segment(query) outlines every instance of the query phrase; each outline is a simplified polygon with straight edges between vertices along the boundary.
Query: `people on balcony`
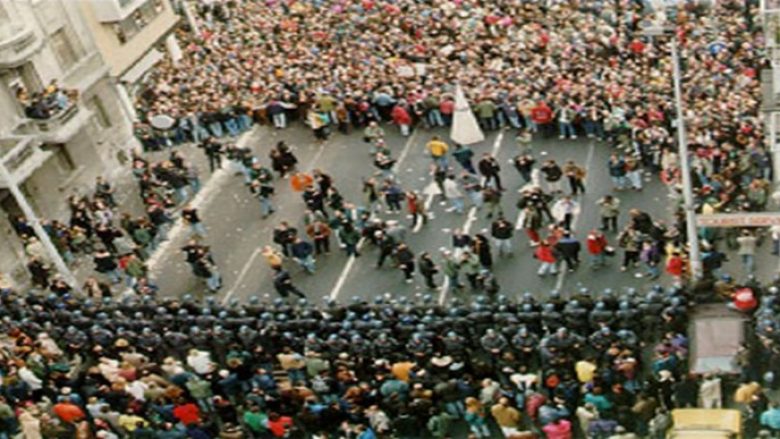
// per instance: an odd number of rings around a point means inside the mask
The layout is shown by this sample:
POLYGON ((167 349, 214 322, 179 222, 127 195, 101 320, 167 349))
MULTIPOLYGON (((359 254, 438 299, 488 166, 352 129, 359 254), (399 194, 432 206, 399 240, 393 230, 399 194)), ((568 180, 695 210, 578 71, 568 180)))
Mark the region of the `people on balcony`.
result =
POLYGON ((49 84, 43 91, 30 94, 25 87, 21 86, 17 89, 16 95, 18 100, 24 108, 25 116, 32 119, 44 120, 52 117, 70 107, 71 103, 75 101, 76 91, 63 89, 58 85, 56 80, 52 80, 49 84))

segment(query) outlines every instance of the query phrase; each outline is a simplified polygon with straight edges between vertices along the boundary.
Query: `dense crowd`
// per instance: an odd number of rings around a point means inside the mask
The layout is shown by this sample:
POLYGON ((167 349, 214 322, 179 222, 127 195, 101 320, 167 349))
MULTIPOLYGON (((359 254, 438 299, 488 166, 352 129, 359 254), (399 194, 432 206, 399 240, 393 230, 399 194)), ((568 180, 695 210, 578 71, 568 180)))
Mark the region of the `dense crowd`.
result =
MULTIPOLYGON (((512 127, 523 149, 514 164, 525 180, 541 187, 548 198, 561 192, 561 183, 569 181, 572 196, 584 190, 585 171, 581 164, 536 163, 532 139, 558 130, 563 138, 584 135, 601 139, 617 149, 608 166, 616 190, 642 190, 642 173, 657 173, 676 193, 680 184, 679 159, 675 151, 668 39, 642 37, 641 21, 649 15, 639 2, 500 2, 488 8, 478 3, 304 3, 237 1, 193 4, 201 34, 180 33, 188 55, 175 66, 167 59, 155 68, 137 105, 141 117, 136 134, 147 151, 191 141, 202 145, 212 171, 228 156, 245 172, 253 166, 247 155, 235 156, 229 140, 259 121, 283 129, 289 119, 302 119, 320 138, 335 130, 364 129, 365 139, 374 146, 375 192, 399 206, 407 190, 392 181, 394 160, 384 144, 382 122, 391 121, 407 133, 412 127, 449 125, 454 107, 452 96, 455 75, 464 86, 483 130, 512 127), (175 117, 174 129, 162 132, 147 124, 155 113, 175 117), (512 44, 527 50, 504 50, 512 44)), ((762 210, 767 207, 772 166, 762 140, 757 101, 762 35, 754 19, 755 2, 725 1, 709 8, 689 2, 668 17, 675 24, 684 62, 684 89, 697 207, 705 213, 762 210), (713 116, 700 110, 709 104, 722 107, 713 116)), ((93 247, 105 247, 115 260, 98 267, 115 281, 114 265, 123 270, 128 248, 141 263, 166 235, 178 209, 200 188, 200 178, 191 158, 177 152, 157 164, 139 153, 131 160, 147 212, 142 218, 92 203, 86 198, 74 204, 69 221, 51 221, 50 233, 63 256, 90 252, 93 247), (118 247, 111 236, 130 245, 118 247), (104 222, 101 236, 92 232, 104 222)), ((466 198, 479 207, 485 203, 494 217, 501 212, 499 164, 472 165, 470 148, 457 146, 437 163, 436 177, 442 191, 448 186, 456 212, 463 212, 466 198), (449 180, 457 171, 445 158, 453 157, 470 174, 489 178, 487 188, 471 175, 449 180)), ((645 250, 643 237, 626 232, 613 243, 602 241, 600 246, 625 248, 622 269, 645 263, 652 277, 675 252, 656 239, 645 250)), ((568 226, 580 207, 574 202, 548 200, 545 212, 530 206, 525 229, 533 243, 542 242, 540 216, 568 226)), ((751 243, 739 244, 740 233, 702 229, 706 256, 713 253, 717 269, 720 241, 751 259, 751 243)), ((33 238, 31 268, 39 285, 46 285, 49 269, 33 238)), ((605 221, 616 220, 620 201, 617 196, 600 205, 605 221)), ((680 245, 670 273, 677 278, 686 273, 685 248, 680 245)), ((679 243, 686 242, 683 216, 670 226, 679 243)), ((136 262, 127 283, 134 286, 143 273, 136 262)), ((46 96, 64 95, 53 83, 46 96)), ((753 260, 745 260, 746 271, 753 271, 753 260)), ((273 168, 284 165, 272 156, 273 168)))
MULTIPOLYGON (((2 311, 3 397, 0 407, 2 433, 9 435, 20 428, 25 438, 122 437, 142 438, 389 437, 449 437, 464 420, 476 437, 489 437, 500 429, 508 437, 523 437, 521 431, 556 438, 577 437, 662 437, 670 422, 668 409, 689 406, 720 406, 721 393, 686 377, 686 316, 693 297, 682 288, 663 289, 657 285, 650 291, 590 292, 584 287, 567 298, 556 291, 540 302, 527 293, 517 302, 500 295, 491 301, 481 296, 468 304, 455 301, 448 307, 435 306, 428 294, 414 299, 386 296, 369 303, 354 299, 347 305, 312 306, 304 299, 292 303, 253 296, 245 305, 235 301, 222 305, 211 298, 201 303, 190 298, 157 300, 150 296, 122 300, 82 300, 66 294, 20 296, 10 289, 4 290, 2 311), (644 365, 643 346, 654 346, 652 360, 644 365)), ((762 372, 757 363, 744 362, 745 379, 762 372)), ((778 298, 776 287, 766 290, 767 303, 778 298)), ((777 341, 768 333, 767 349, 777 341)))
MULTIPOLYGON (((742 382, 733 400, 744 408, 747 438, 764 428, 780 432, 780 408, 771 406, 758 381, 770 383, 778 368, 778 284, 760 285, 752 275, 761 236, 749 230, 702 229, 704 280, 691 282, 687 258, 685 218, 678 214, 671 223, 620 203, 619 191, 642 191, 644 174, 656 174, 678 195, 681 175, 675 144, 669 39, 642 36, 643 3, 634 1, 454 2, 315 1, 303 2, 236 0, 192 3, 201 34, 179 33, 187 52, 177 65, 166 59, 155 69, 140 100, 136 133, 146 153, 193 141, 202 149, 213 173, 228 159, 242 177, 264 218, 274 213, 275 182, 286 177, 305 205, 301 232, 287 221, 279 222, 263 254, 274 273, 273 286, 283 299, 298 295, 299 302, 254 297, 246 304, 159 298, 145 263, 180 216, 193 237, 181 250, 209 293, 217 293, 223 283, 197 209, 186 204, 202 185, 192 157, 172 148, 163 161, 138 151, 131 162, 145 211, 141 217, 119 212, 111 184, 99 178, 92 196, 71 198, 69 223, 51 220, 45 226, 66 262, 85 254, 99 273, 84 284, 85 300, 52 274, 47 255, 24 218, 15 220, 36 286, 51 293, 19 296, 9 288, 3 289, 1 437, 21 430, 26 438, 97 438, 447 437, 465 426, 475 438, 503 434, 507 437, 665 438, 672 408, 723 404, 719 377, 694 378, 687 373, 687 315, 700 302, 724 302, 756 317, 757 341, 741 351, 742 382), (619 251, 619 269, 655 279, 665 271, 677 286, 646 291, 549 293, 543 300, 526 293, 519 302, 505 297, 492 270, 494 258, 514 253, 514 226, 504 216, 502 172, 496 158, 432 136, 428 144, 433 179, 452 213, 464 214, 468 203, 490 220, 487 230, 471 235, 455 229, 450 246, 438 252, 413 253, 406 230, 424 226, 430 218, 419 193, 402 186, 394 171, 395 160, 383 141, 389 121, 402 133, 452 124, 454 83, 463 85, 482 130, 513 129, 521 151, 512 163, 525 183, 516 204, 541 277, 580 267, 583 250, 592 269, 599 270, 619 251), (374 251, 378 269, 391 260, 410 284, 418 271, 430 291, 447 285, 485 295, 467 304, 434 305, 430 298, 379 297, 373 303, 310 305, 284 265, 289 258, 309 273, 316 273, 315 257, 326 257, 333 246, 355 257, 374 251), (299 119, 322 141, 335 132, 363 131, 376 172, 362 181, 364 201, 345 200, 325 170, 298 170, 294 149, 280 141, 269 153, 270 167, 231 140, 258 122, 281 129, 299 119), (576 162, 537 161, 533 140, 558 134, 561 138, 585 136, 603 141, 614 153, 607 164, 615 193, 598 199, 602 228, 581 233, 574 226, 588 169, 576 162), (744 280, 721 274, 723 244, 737 250, 745 269, 744 280), (174 128, 161 132, 148 123, 155 114, 174 117, 174 128), (387 216, 404 210, 412 217, 410 226, 387 216), (114 286, 124 281, 129 290, 118 300, 114 286)), ((768 205, 772 168, 758 115, 762 39, 754 1, 722 0, 710 8, 688 1, 669 15, 682 51, 684 95, 697 209, 704 213, 764 210, 768 205)), ((45 97, 18 97, 44 118, 68 105, 57 87, 45 97)))
MULTIPOLYGON (((534 138, 559 132, 561 138, 583 135, 605 141, 616 150, 607 166, 615 190, 642 190, 643 174, 656 173, 678 196, 681 188, 680 164, 675 145, 669 38, 643 36, 642 25, 654 16, 639 2, 500 2, 490 7, 472 2, 429 4, 408 3, 265 3, 245 1, 193 4, 201 34, 182 34, 189 55, 177 65, 164 63, 156 69, 138 104, 141 115, 169 114, 178 121, 173 129, 162 133, 141 122, 138 133, 147 150, 188 141, 202 143, 210 158, 226 153, 215 139, 240 133, 254 121, 284 128, 290 119, 300 119, 322 140, 332 131, 362 130, 371 147, 378 177, 367 182, 368 202, 393 201, 390 211, 398 211, 407 190, 394 181, 394 160, 384 143, 383 122, 391 121, 407 136, 413 127, 435 127, 452 123, 454 78, 465 87, 476 118, 483 129, 513 128, 523 151, 514 162, 526 182, 539 186, 549 206, 528 206, 525 230, 532 242, 541 243, 542 218, 568 226, 580 208, 575 200, 553 201, 568 179, 572 197, 585 190, 582 164, 537 163, 533 151, 534 138)), ((772 168, 758 116, 758 72, 762 62, 761 29, 754 21, 756 2, 726 1, 709 6, 691 2, 669 12, 668 21, 675 24, 683 62, 683 89, 697 209, 704 213, 764 210, 768 203, 772 168), (720 109, 713 115, 701 110, 714 106, 720 109)), ((493 216, 502 212, 499 164, 480 159, 478 171, 472 162, 473 151, 458 144, 452 152, 430 144, 437 184, 456 212, 464 212, 465 199, 480 207, 485 203, 493 216), (454 157, 468 174, 459 179, 446 157, 454 157)), ((666 265, 674 278, 687 275, 685 218, 681 215, 668 228, 678 245, 665 248, 664 241, 624 231, 612 245, 625 249, 623 270, 645 263, 652 278, 666 265)), ((744 255, 746 272, 753 272, 754 233, 741 239, 740 230, 701 229, 708 266, 716 270, 722 262, 722 242, 744 255)), ((604 220, 615 227, 621 201, 615 196, 600 204, 604 220)), ((611 247, 607 241, 595 235, 599 247, 611 247)), ((562 231, 558 231, 548 243, 553 248, 562 231)))
MULTIPOLYGON (((235 134, 254 119, 283 129, 290 118, 300 119, 316 130, 321 127, 364 127, 372 120, 391 120, 406 133, 411 125, 441 126, 452 121, 454 80, 464 85, 483 129, 502 127, 560 130, 561 136, 576 136, 576 132, 618 140, 638 153, 643 165, 660 164, 660 157, 674 142, 669 130, 674 113, 671 96, 671 66, 667 41, 642 37, 641 21, 647 14, 641 2, 499 2, 487 6, 478 2, 384 3, 367 0, 360 2, 208 2, 195 4, 201 31, 199 35, 181 33, 188 55, 175 66, 167 61, 156 70, 138 106, 142 115, 166 114, 179 121, 171 132, 154 134, 149 125, 138 125, 147 146, 152 148, 169 138, 180 141, 235 134)), ((684 90, 690 134, 703 168, 718 171, 723 158, 745 149, 761 156, 761 125, 758 121, 758 80, 762 35, 755 21, 757 2, 729 1, 715 3, 713 10, 692 1, 673 13, 684 62, 684 90), (701 109, 717 105, 719 111, 709 117, 701 109)))

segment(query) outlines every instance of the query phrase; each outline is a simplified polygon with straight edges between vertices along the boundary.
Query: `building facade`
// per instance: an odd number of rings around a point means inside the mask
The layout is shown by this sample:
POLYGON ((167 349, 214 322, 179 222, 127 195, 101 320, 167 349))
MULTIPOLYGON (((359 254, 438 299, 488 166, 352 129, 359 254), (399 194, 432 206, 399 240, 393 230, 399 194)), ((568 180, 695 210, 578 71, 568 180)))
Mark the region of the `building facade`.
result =
POLYGON ((181 57, 181 50, 174 33, 180 18, 169 0, 76 0, 98 48, 109 68, 109 73, 119 88, 125 110, 131 118, 136 119, 133 98, 144 76, 166 53, 175 60, 181 57))
MULTIPOLYGON (((8 189, 10 184, 16 183, 42 220, 55 219, 68 221, 67 198, 72 195, 91 194, 96 176, 102 175, 112 177, 126 172, 128 149, 133 147, 132 124, 115 81, 111 75, 112 67, 106 63, 94 35, 81 10, 73 0, 11 0, 0 2, 0 159, 10 174, 11 180, 0 179, 0 272, 17 283, 23 283, 27 277, 23 243, 14 231, 12 218, 21 214, 19 205, 8 189)), ((127 4, 128 0, 115 0, 127 4)))

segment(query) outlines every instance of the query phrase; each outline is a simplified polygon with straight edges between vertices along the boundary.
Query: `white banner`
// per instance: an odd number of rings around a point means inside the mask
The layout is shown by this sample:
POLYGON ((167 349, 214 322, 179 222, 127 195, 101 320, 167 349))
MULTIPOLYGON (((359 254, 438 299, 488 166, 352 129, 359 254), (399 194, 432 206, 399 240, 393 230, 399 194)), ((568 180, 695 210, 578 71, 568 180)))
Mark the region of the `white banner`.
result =
POLYGON ((459 84, 456 89, 453 122, 451 129, 450 137, 452 141, 459 144, 466 145, 477 143, 483 141, 485 137, 470 107, 463 91, 459 84))

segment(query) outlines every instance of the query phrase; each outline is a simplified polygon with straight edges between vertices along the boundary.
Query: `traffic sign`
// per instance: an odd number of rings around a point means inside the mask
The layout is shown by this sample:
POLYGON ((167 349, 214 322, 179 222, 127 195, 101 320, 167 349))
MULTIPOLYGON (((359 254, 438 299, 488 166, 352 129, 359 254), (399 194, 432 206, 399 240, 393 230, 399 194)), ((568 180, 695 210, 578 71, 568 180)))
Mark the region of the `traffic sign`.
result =
POLYGON ((780 225, 780 213, 756 212, 744 212, 742 213, 719 214, 697 215, 697 226, 704 227, 766 227, 776 225, 780 225))

